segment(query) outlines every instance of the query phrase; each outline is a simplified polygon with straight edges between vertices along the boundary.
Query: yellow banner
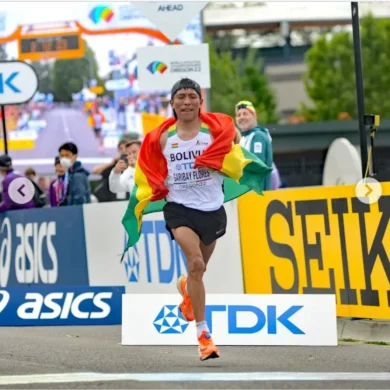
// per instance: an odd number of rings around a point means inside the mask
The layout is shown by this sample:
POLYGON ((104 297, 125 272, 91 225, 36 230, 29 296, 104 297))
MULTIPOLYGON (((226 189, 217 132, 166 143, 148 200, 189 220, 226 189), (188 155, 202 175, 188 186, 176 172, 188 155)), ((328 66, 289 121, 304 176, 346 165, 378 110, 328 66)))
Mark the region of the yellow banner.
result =
POLYGON ((166 118, 164 116, 156 114, 152 114, 146 113, 145 112, 141 114, 143 130, 144 137, 148 133, 156 128, 162 123, 163 123, 166 118))
POLYGON ((249 294, 257 293, 262 294, 278 293, 289 294, 312 294, 335 293, 337 298, 337 315, 343 317, 390 319, 390 182, 382 183, 382 196, 379 201, 370 205, 361 202, 355 195, 355 186, 322 187, 273 191, 261 196, 250 193, 238 199, 245 292, 249 294))

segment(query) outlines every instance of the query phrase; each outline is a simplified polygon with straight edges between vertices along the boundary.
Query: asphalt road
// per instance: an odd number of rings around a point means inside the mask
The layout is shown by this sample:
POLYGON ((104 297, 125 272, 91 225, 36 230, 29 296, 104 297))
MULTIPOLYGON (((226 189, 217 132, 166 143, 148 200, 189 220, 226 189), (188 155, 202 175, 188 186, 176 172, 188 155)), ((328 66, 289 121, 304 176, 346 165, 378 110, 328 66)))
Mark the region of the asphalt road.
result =
POLYGON ((43 118, 47 123, 46 128, 39 134, 38 138, 35 142, 35 148, 32 150, 10 151, 10 155, 15 162, 16 168, 23 172, 26 167, 31 166, 41 174, 52 174, 54 158, 58 153, 58 147, 65 142, 72 141, 78 146, 80 159, 84 159, 91 161, 83 164, 89 169, 98 164, 95 160, 99 160, 106 158, 111 158, 116 150, 107 149, 104 153, 100 153, 98 149, 98 143, 91 128, 88 126, 85 115, 81 111, 71 108, 56 108, 51 111, 45 113, 43 118), (32 159, 37 161, 24 161, 32 159))
POLYGON ((221 358, 201 363, 198 359, 196 347, 132 347, 120 345, 120 326, 108 327, 70 327, 0 328, 0 389, 23 388, 33 389, 42 388, 120 388, 141 389, 145 388, 164 389, 192 388, 205 389, 262 388, 317 389, 342 389, 346 388, 367 389, 388 388, 390 383, 389 362, 390 347, 355 343, 342 343, 337 347, 221 347, 221 358), (58 374, 49 378, 44 374, 58 374), (87 381, 83 382, 78 373, 82 375, 87 381), (363 375, 366 380, 356 380, 363 375), (54 383, 59 380, 66 383, 54 383))

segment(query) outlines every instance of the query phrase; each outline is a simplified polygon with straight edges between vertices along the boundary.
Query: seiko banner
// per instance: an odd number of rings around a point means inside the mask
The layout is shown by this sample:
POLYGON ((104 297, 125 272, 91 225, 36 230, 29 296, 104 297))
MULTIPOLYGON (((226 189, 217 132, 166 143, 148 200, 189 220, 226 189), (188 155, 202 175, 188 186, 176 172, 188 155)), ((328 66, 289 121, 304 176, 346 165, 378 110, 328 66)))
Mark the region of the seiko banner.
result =
POLYGON ((246 294, 335 294, 337 299, 337 315, 344 317, 377 318, 390 319, 390 183, 381 183, 382 195, 378 202, 371 204, 364 203, 355 195, 355 186, 345 186, 295 189, 269 192, 262 198, 249 193, 238 200, 239 207, 241 242, 246 294), (253 215, 259 216, 256 224, 252 223, 253 215))

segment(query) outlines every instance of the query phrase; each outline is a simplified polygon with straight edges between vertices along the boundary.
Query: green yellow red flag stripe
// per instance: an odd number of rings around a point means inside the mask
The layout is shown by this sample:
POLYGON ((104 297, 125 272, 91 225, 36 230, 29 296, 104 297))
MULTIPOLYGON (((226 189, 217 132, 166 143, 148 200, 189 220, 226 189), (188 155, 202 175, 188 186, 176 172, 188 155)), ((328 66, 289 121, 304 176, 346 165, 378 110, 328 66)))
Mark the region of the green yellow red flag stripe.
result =
MULTIPOLYGON (((201 113, 201 132, 209 132, 213 140, 212 144, 195 160, 194 168, 202 166, 217 170, 225 175, 224 182, 225 202, 232 200, 252 190, 262 195, 262 182, 266 175, 270 174, 272 169, 251 153, 240 146, 233 143, 236 133, 233 118, 223 114, 201 113)), ((123 225, 129 237, 126 250, 138 242, 142 228, 142 215, 162 211, 165 204, 165 198, 168 193, 165 183, 168 174, 167 163, 161 149, 160 140, 162 134, 168 130, 168 138, 176 133, 176 118, 169 118, 156 129, 145 136, 139 155, 135 171, 135 183, 126 212, 122 220, 123 225)))

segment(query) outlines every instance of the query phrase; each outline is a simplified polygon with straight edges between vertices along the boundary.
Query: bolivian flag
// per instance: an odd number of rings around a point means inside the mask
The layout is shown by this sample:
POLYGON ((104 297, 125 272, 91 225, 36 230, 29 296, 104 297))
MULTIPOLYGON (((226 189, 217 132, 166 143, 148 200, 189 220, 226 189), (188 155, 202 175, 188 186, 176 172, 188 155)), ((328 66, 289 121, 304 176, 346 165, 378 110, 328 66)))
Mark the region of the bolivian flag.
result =
MULTIPOLYGON (((233 144, 236 134, 233 118, 227 115, 218 113, 204 113, 200 115, 202 122, 202 132, 209 132, 213 140, 201 156, 196 158, 194 168, 205 166, 221 172, 225 177, 224 184, 225 202, 232 200, 252 190, 261 195, 262 182, 265 177, 272 172, 272 168, 267 166, 257 157, 237 144, 233 144)), ((167 163, 160 146, 160 138, 162 133, 173 128, 176 122, 176 118, 169 118, 153 131, 147 134, 142 144, 135 171, 135 185, 132 191, 128 207, 122 222, 129 236, 128 245, 125 251, 137 243, 140 237, 143 215, 155 212, 162 211, 168 191, 165 184, 168 172, 167 163)))

